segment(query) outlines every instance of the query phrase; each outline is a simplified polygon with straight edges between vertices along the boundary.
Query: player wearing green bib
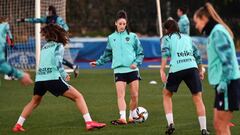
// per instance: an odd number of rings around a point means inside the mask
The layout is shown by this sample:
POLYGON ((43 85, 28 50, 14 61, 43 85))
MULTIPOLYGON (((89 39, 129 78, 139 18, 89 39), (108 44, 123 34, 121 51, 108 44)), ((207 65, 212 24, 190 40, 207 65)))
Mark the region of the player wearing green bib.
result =
POLYGON ((162 42, 161 47, 162 57, 160 73, 161 74, 161 78, 165 86, 163 90, 163 101, 166 117, 168 124, 166 132, 164 132, 168 135, 172 135, 175 130, 173 118, 172 101, 173 92, 177 92, 179 86, 182 81, 184 81, 190 90, 192 94, 192 98, 196 108, 197 113, 201 131, 201 135, 205 135, 209 134, 207 130, 206 121, 206 117, 205 106, 202 100, 202 88, 201 81, 204 77, 204 73, 202 72, 202 68, 201 63, 202 65, 201 57, 198 50, 193 44, 191 37, 185 34, 180 33, 177 22, 173 20, 167 20, 164 24, 165 34, 161 41, 162 42), (167 58, 171 58, 170 63, 169 62, 170 67, 168 77, 166 77, 165 69, 167 62, 167 58))

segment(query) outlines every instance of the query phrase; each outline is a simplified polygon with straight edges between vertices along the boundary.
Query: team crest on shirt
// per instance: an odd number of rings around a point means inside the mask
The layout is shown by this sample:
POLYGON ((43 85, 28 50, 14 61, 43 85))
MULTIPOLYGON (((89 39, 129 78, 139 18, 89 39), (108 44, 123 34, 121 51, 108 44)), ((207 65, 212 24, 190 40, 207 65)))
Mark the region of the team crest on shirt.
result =
POLYGON ((117 39, 113 39, 114 43, 116 40, 117 39))
POLYGON ((127 42, 131 39, 128 37, 125 38, 127 42))

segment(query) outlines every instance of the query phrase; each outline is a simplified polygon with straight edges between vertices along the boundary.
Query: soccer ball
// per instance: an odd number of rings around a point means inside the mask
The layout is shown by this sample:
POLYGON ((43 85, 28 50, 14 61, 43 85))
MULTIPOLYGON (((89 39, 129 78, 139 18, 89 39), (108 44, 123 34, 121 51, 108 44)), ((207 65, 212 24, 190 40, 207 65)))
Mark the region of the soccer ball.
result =
POLYGON ((137 107, 137 108, 133 110, 132 114, 134 122, 142 123, 142 122, 146 121, 148 117, 148 113, 146 109, 142 107, 137 107))

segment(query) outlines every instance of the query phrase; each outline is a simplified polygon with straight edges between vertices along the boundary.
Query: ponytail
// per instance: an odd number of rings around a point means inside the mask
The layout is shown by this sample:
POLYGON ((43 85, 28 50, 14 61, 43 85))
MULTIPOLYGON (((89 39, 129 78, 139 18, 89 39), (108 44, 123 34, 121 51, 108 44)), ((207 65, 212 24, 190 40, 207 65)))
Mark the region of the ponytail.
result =
POLYGON ((217 22, 225 27, 230 34, 233 39, 234 37, 234 35, 232 31, 228 26, 222 19, 215 10, 212 5, 212 3, 211 5, 208 1, 205 5, 211 17, 217 22))
POLYGON ((219 15, 214 8, 211 3, 207 2, 204 7, 199 8, 195 13, 195 15, 201 18, 204 16, 208 18, 208 19, 212 19, 218 23, 224 26, 227 30, 233 39, 234 37, 234 35, 232 31, 228 26, 222 19, 219 15))

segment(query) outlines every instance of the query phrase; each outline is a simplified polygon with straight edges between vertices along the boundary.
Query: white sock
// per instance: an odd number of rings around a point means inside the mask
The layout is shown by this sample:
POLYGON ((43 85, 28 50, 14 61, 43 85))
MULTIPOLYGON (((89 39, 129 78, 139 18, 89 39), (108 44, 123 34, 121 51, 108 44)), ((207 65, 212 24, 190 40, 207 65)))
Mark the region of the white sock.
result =
POLYGON ((126 120, 126 111, 125 110, 123 111, 118 112, 120 113, 120 119, 122 119, 126 120))
POLYGON ((167 115, 166 113, 166 117, 168 124, 169 125, 173 123, 174 123, 173 120, 173 114, 172 113, 168 113, 167 115))
POLYGON ((87 122, 92 121, 91 117, 89 113, 87 113, 83 115, 83 117, 86 123, 87 122))
POLYGON ((21 125, 22 126, 26 119, 24 117, 20 116, 17 122, 17 124, 21 125))
POLYGON ((207 129, 206 124, 206 116, 199 116, 198 118, 200 126, 200 130, 205 129, 207 129))
POLYGON ((133 119, 132 114, 134 112, 130 110, 129 113, 129 119, 133 119))

